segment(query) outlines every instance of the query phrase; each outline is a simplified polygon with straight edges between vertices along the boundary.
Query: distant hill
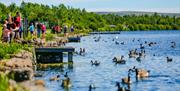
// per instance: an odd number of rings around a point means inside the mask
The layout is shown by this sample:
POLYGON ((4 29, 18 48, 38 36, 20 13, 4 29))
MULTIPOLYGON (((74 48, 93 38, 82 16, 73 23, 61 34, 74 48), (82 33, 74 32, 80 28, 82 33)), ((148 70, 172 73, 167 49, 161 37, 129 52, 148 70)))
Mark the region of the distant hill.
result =
MULTIPOLYGON (((139 15, 143 15, 148 14, 146 15, 151 15, 157 12, 146 12, 132 11, 122 11, 120 12, 95 12, 93 13, 102 14, 116 14, 121 16, 128 15, 134 15, 132 14, 139 16, 139 15)), ((158 13, 156 14, 167 16, 167 15, 172 17, 173 16, 180 17, 180 13, 158 13)))

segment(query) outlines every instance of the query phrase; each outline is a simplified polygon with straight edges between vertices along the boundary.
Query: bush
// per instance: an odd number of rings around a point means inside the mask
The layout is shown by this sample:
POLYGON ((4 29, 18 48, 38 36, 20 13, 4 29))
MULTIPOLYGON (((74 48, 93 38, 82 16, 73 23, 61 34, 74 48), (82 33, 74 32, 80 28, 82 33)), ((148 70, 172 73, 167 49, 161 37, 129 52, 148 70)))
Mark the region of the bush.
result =
POLYGON ((9 58, 10 58, 10 55, 13 54, 14 54, 20 51, 21 49, 29 51, 29 47, 27 45, 23 45, 15 43, 7 44, 8 43, 3 44, 5 43, 0 43, 0 59, 9 58))
POLYGON ((50 33, 47 33, 46 36, 46 40, 49 41, 53 40, 54 39, 54 35, 50 33))
POLYGON ((0 91, 7 91, 9 87, 8 80, 9 79, 5 76, 7 75, 1 74, 0 75, 0 91))

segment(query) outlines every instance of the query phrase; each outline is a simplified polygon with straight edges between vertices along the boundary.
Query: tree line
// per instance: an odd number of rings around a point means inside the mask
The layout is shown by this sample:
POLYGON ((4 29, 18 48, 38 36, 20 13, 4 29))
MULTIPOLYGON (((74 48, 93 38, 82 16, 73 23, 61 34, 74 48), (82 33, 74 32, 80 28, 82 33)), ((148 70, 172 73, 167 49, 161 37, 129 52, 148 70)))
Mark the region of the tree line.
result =
POLYGON ((28 21, 33 21, 48 22, 48 26, 46 26, 50 28, 54 25, 59 25, 61 26, 66 25, 70 26, 72 25, 80 32, 103 31, 126 31, 147 30, 180 30, 180 17, 178 17, 174 16, 174 17, 158 15, 159 14, 155 13, 152 15, 143 15, 139 16, 133 15, 129 15, 121 16, 113 14, 102 14, 104 15, 93 13, 95 12, 88 12, 84 9, 76 9, 72 7, 61 4, 57 6, 51 5, 51 6, 40 4, 27 2, 22 2, 20 6, 18 6, 14 3, 13 3, 8 6, 7 6, 2 3, 0 3, 0 20, 2 21, 7 18, 7 14, 10 13, 14 16, 17 11, 21 13, 23 18, 27 18, 28 21))

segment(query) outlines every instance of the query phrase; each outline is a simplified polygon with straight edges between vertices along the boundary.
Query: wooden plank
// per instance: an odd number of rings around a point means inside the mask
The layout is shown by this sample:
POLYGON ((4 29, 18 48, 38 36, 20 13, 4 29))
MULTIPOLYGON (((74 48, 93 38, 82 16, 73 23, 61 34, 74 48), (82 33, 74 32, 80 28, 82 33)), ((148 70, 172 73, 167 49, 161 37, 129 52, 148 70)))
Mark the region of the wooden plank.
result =
POLYGON ((75 50, 75 48, 71 47, 62 47, 58 48, 35 48, 35 51, 36 53, 41 52, 46 53, 44 52, 48 53, 46 52, 51 53, 55 52, 53 53, 60 52, 74 52, 75 50))

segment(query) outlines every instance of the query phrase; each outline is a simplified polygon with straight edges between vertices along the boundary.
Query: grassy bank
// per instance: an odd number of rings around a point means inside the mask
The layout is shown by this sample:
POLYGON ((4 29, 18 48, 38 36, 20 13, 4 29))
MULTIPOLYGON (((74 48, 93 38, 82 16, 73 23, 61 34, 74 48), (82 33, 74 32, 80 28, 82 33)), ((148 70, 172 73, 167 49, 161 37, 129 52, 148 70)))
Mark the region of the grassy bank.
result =
POLYGON ((0 59, 3 59, 10 58, 12 54, 14 54, 20 51, 21 50, 25 50, 30 51, 30 47, 27 46, 29 45, 25 45, 14 43, 9 44, 5 43, 0 43, 0 59))

